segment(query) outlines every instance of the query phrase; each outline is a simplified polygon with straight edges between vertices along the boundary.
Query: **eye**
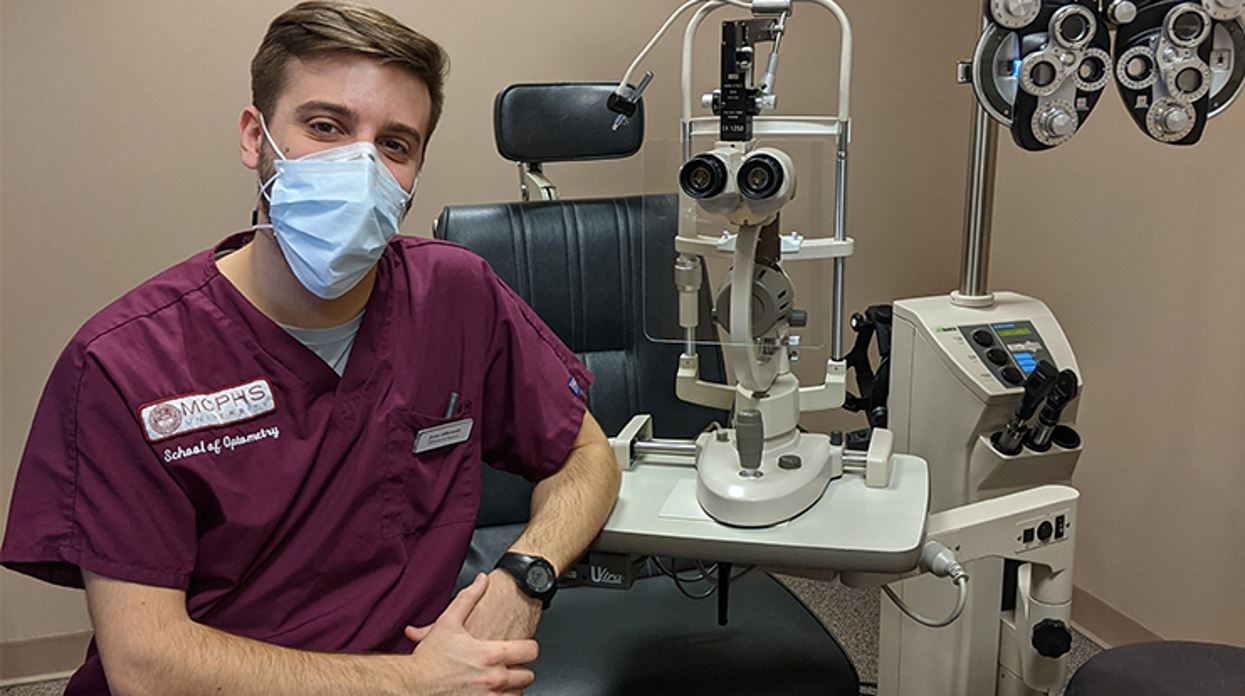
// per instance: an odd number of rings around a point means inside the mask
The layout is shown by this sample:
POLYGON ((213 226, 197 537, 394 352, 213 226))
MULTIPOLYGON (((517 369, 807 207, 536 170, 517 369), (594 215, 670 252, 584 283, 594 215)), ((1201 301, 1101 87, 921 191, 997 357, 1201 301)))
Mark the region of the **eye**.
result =
POLYGON ((399 139, 389 138, 385 138, 380 141, 381 149, 395 156, 405 157, 409 155, 409 148, 405 142, 399 139))
POLYGON ((308 128, 315 134, 319 136, 332 136, 341 133, 336 125, 329 121, 319 120, 308 123, 308 128))

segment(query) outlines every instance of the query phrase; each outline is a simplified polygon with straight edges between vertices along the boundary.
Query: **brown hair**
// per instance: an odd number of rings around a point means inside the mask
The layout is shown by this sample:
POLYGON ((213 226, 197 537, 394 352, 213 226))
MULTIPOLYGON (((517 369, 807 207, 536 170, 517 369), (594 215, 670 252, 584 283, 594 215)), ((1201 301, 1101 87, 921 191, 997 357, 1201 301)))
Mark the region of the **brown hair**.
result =
POLYGON ((430 119, 424 141, 425 148, 440 117, 444 99, 444 84, 449 58, 438 44, 379 10, 338 0, 310 0, 299 4, 273 19, 251 63, 252 103, 269 117, 285 84, 285 68, 290 58, 338 52, 344 52, 373 57, 383 64, 396 64, 422 80, 427 87, 431 100, 430 119))

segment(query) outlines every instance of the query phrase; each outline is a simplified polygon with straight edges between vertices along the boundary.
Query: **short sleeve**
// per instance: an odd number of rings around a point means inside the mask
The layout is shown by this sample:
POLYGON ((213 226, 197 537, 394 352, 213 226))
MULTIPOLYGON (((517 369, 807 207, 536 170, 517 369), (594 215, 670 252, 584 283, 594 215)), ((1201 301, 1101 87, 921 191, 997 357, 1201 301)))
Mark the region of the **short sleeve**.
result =
POLYGON ((194 565, 197 534, 194 508, 184 492, 144 440, 136 408, 129 404, 91 353, 71 345, 55 367, 37 409, 17 475, 0 562, 9 568, 55 584, 82 587, 81 568, 113 579, 185 590, 194 565))
POLYGON ((579 432, 586 408, 585 390, 591 382, 591 375, 575 356, 523 301, 490 271, 484 281, 492 285, 495 311, 484 383, 484 403, 481 411, 483 459, 496 468, 519 474, 532 481, 539 481, 556 472, 569 452, 579 432))

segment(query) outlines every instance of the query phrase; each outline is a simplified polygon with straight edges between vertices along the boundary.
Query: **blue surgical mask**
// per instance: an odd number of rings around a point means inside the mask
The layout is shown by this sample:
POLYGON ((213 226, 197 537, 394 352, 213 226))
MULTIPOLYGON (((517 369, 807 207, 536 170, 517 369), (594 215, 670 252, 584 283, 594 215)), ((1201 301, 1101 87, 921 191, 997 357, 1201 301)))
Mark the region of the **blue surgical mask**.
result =
POLYGON ((356 285, 378 261, 389 242, 397 233, 415 189, 405 191, 384 164, 379 153, 371 143, 361 142, 318 152, 298 159, 286 159, 268 131, 261 113, 260 122, 264 135, 280 159, 274 163, 276 173, 261 188, 269 203, 269 217, 272 229, 291 271, 307 290, 318 297, 328 300, 339 298, 356 285))

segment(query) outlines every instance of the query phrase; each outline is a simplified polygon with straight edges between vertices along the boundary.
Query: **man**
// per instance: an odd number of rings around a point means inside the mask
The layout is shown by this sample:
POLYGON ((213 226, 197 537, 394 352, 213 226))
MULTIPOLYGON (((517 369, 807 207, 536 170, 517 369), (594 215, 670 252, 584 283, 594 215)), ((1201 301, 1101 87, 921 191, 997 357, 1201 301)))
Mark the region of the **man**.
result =
POLYGON ((67 694, 181 694, 518 693, 533 681, 534 631, 552 579, 579 555, 602 525, 617 495, 619 476, 602 431, 584 407, 582 391, 591 378, 575 358, 477 256, 442 242, 394 237, 407 209, 442 102, 446 58, 436 44, 376 10, 324 0, 302 3, 274 20, 252 63, 252 102, 239 119, 242 161, 261 181, 256 227, 143 283, 86 323, 66 348, 48 380, 21 463, 0 561, 8 567, 57 584, 85 587, 96 637, 67 694), (536 480, 531 521, 498 568, 450 599, 478 508, 478 460, 536 480))

